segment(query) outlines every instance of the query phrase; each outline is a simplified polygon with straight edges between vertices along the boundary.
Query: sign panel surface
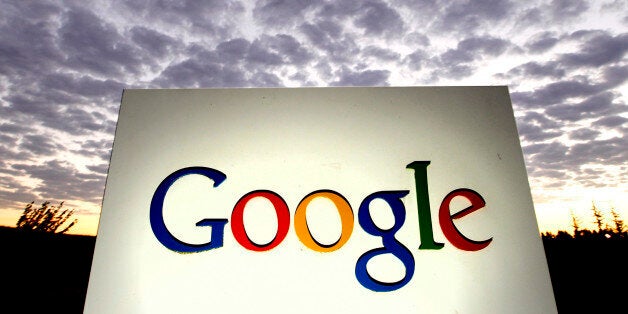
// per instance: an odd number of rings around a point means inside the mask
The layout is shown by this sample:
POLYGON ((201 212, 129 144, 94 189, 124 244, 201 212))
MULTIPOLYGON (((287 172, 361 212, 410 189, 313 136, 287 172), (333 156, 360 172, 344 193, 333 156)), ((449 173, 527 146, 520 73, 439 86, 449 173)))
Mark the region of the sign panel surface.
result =
POLYGON ((85 307, 86 313, 390 313, 549 313, 556 311, 549 274, 534 213, 525 167, 507 87, 359 87, 351 88, 207 89, 181 90, 124 90, 108 176, 85 307))

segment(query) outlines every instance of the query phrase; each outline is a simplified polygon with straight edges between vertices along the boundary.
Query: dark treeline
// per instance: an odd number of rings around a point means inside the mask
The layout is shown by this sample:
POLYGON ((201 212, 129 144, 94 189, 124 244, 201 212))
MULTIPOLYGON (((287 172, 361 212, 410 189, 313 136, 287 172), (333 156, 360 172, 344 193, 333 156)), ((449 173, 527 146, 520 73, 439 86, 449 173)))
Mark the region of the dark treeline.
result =
POLYGON ((38 232, 6 227, 0 227, 0 242, 2 246, 3 298, 3 305, 7 313, 82 313, 90 272, 96 237, 73 235, 49 232, 38 232))
POLYGON ((571 220, 572 232, 561 230, 556 233, 546 232, 541 234, 544 240, 554 239, 561 240, 611 240, 624 239, 628 237, 628 232, 621 216, 616 212, 614 208, 611 208, 610 213, 611 224, 605 222, 605 218, 600 209, 593 203, 591 209, 591 217, 596 228, 593 230, 582 227, 583 223, 581 218, 576 216, 572 210, 571 215, 571 220))
POLYGON ((542 236, 545 251, 556 301, 559 313, 614 313, 625 312, 625 307, 623 303, 628 277, 628 262, 625 257, 628 250, 628 233, 622 219, 614 209, 610 209, 610 219, 606 219, 598 207, 594 203, 591 208, 591 219, 593 223, 594 229, 583 228, 583 219, 571 213, 571 231, 562 230, 555 233, 545 232, 542 236))
MULTIPOLYGON (((4 292, 4 306, 22 313, 49 312, 82 313, 89 277, 96 238, 91 236, 79 236, 48 232, 32 232, 24 229, 0 227, 0 242, 3 246, 4 292)), ((573 230, 542 234, 543 242, 555 298, 559 313, 605 313, 626 311, 623 302, 628 276, 628 262, 624 256, 628 248, 628 237, 622 219, 612 209, 610 223, 604 223, 604 217, 594 205, 591 212, 597 229, 593 230, 582 228, 581 219, 572 215, 572 224, 573 230)), ((526 293, 514 291, 511 293, 526 293)))

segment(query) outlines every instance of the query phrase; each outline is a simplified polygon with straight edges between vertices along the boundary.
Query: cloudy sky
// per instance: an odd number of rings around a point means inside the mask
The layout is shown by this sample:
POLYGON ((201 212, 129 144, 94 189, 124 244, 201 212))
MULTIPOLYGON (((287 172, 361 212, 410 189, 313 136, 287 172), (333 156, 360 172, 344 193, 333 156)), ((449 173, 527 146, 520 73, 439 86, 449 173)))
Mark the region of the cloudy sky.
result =
POLYGON ((612 206, 627 220, 628 216, 628 116, 627 95, 628 3, 620 0, 593 1, 573 0, 537 1, 376 0, 360 1, 304 0, 284 1, 199 1, 139 0, 117 1, 28 1, 12 0, 0 2, 0 225, 13 225, 26 202, 63 201, 81 212, 76 232, 95 234, 122 90, 126 88, 267 87, 334 86, 499 85, 509 85, 541 231, 569 228, 571 209, 587 223, 592 200, 607 214, 612 206))

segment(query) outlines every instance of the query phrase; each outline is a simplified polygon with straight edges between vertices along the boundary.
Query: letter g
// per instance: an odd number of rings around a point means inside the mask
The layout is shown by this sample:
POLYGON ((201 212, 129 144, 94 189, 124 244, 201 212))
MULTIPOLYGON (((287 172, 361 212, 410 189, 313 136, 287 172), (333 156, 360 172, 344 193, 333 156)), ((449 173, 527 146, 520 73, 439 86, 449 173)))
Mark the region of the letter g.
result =
POLYGON ((153 196, 150 207, 150 222, 152 230, 157 239, 167 248, 174 251, 184 253, 194 253, 221 247, 223 246, 224 231, 224 227, 228 220, 226 219, 204 219, 196 223, 196 226, 211 226, 211 237, 210 242, 202 244, 188 244, 176 238, 170 233, 165 224, 163 214, 163 205, 166 194, 172 184, 182 177, 187 175, 194 174, 202 175, 214 181, 214 187, 218 186, 226 179, 226 175, 219 171, 214 169, 203 167, 190 167, 177 170, 164 179, 157 188, 153 196))

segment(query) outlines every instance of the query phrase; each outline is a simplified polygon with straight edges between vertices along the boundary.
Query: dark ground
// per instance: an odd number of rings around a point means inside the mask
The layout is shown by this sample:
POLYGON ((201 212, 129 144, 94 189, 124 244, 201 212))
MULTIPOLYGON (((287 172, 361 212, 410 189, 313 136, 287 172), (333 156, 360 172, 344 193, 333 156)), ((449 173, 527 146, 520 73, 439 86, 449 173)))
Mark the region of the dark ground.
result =
MULTIPOLYGON (((20 232, 13 228, 0 227, 0 244, 4 248, 2 256, 3 285, 2 300, 3 309, 11 309, 6 313, 82 313, 87 287, 96 237, 84 236, 37 234, 20 232)), ((543 239, 554 291, 559 313, 627 313, 625 304, 627 295, 628 275, 625 255, 628 251, 628 240, 585 240, 543 239)))

